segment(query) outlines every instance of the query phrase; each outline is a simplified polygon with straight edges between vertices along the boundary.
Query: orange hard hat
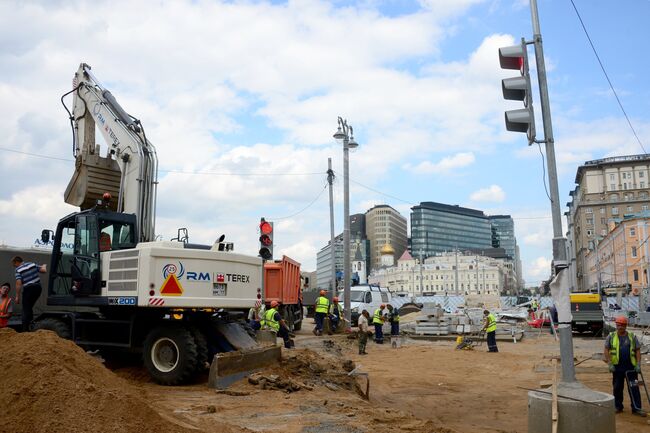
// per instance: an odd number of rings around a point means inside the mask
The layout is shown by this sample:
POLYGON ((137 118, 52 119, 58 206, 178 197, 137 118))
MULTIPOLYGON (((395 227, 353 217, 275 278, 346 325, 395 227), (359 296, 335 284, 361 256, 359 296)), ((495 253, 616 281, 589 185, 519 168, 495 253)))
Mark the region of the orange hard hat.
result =
POLYGON ((324 290, 320 290, 320 295, 322 296, 326 295, 327 292, 324 290))
POLYGON ((277 307, 279 305, 278 301, 273 300, 270 304, 272 308, 277 307))
POLYGON ((381 304, 380 307, 380 308, 384 308, 387 306, 385 304, 381 304))
POLYGON ((339 298, 335 296, 335 297, 332 298, 333 301, 338 302, 339 300, 339 298))
POLYGON ((620 316, 615 319, 615 322, 618 326, 618 324, 622 325, 626 325, 628 324, 628 320, 627 318, 623 316, 620 316))

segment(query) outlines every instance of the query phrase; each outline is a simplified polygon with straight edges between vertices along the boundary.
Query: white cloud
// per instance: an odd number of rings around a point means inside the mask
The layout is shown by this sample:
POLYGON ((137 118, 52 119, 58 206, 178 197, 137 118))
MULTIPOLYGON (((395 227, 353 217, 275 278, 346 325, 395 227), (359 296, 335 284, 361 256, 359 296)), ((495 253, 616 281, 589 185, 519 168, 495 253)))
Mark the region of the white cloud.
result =
POLYGON ((506 196, 505 193, 501 187, 497 185, 492 185, 487 188, 484 188, 476 191, 470 195, 470 201, 493 202, 503 202, 506 196))
POLYGON ((550 277, 551 273, 551 264, 552 260, 547 257, 538 257, 531 262, 523 264, 525 272, 527 278, 528 285, 533 286, 539 286, 540 281, 546 280, 550 277))
POLYGON ((471 152, 465 152, 442 158, 441 160, 435 163, 428 161, 423 161, 412 167, 410 163, 404 164, 403 168, 417 174, 446 174, 453 170, 471 165, 475 162, 475 155, 471 152))

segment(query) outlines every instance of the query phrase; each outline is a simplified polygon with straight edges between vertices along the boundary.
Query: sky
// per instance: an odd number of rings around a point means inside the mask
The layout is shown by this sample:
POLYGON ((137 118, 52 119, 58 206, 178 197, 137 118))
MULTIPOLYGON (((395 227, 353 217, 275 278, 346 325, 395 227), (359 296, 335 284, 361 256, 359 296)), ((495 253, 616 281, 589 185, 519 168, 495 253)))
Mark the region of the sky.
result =
MULTIPOLYGON (((326 169, 330 157, 336 177, 334 184, 335 233, 343 230, 343 149, 333 138, 339 115, 352 124, 359 147, 350 153, 350 213, 363 213, 376 204, 389 204, 409 219, 411 207, 427 200, 482 210, 487 214, 512 214, 527 285, 537 285, 549 276, 552 253, 551 205, 547 193, 543 149, 528 145, 525 134, 505 131, 503 111, 522 107, 518 101, 503 101, 500 80, 518 73, 499 68, 498 48, 533 38, 528 0, 315 1, 20 1, 0 0, 0 231, 0 245, 31 246, 43 228, 54 229, 58 220, 77 209, 63 202, 63 193, 74 169, 70 123, 59 98, 70 89, 80 62, 88 63, 97 79, 111 91, 127 112, 140 119, 159 155, 159 171, 156 230, 165 240, 176 237, 178 227, 188 228, 190 243, 211 243, 223 233, 239 253, 257 255, 260 216, 275 223, 274 257, 285 254, 301 262, 303 270, 316 270, 316 254, 330 239, 326 169)), ((650 39, 650 0, 538 0, 556 152, 561 208, 565 213, 577 167, 586 161, 616 155, 642 154, 650 141, 649 60, 642 42, 650 39), (578 9, 592 42, 639 140, 626 120, 584 32, 573 5, 578 9)), ((538 91, 533 93, 539 139, 543 137, 538 91)))

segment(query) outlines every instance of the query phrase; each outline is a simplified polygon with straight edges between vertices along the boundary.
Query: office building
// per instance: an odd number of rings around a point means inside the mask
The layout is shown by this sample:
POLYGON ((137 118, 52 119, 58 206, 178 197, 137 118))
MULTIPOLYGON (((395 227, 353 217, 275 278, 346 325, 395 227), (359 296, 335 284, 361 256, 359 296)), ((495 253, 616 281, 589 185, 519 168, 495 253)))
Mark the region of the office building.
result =
POLYGON ((389 205, 376 205, 365 213, 366 237, 369 241, 370 253, 370 267, 366 269, 376 269, 381 267, 381 249, 388 244, 393 248, 395 262, 400 257, 407 248, 407 219, 389 205))

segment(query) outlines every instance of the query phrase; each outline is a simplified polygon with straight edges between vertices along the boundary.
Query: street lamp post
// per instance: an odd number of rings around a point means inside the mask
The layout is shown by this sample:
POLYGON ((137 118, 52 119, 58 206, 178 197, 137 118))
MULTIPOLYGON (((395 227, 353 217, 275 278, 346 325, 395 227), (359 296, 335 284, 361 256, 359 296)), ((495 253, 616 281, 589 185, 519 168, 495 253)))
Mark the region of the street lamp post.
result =
POLYGON ((344 229, 343 233, 344 263, 344 311, 348 329, 351 325, 350 282, 351 273, 350 252, 350 232, 349 209, 349 149, 358 147, 358 143, 354 140, 352 126, 348 125, 347 121, 338 116, 338 128, 336 132, 333 136, 339 144, 343 144, 344 162, 344 229))

